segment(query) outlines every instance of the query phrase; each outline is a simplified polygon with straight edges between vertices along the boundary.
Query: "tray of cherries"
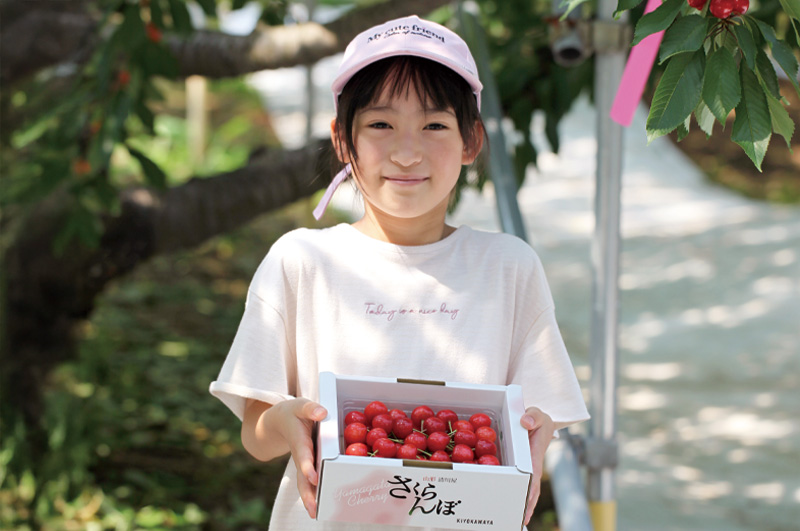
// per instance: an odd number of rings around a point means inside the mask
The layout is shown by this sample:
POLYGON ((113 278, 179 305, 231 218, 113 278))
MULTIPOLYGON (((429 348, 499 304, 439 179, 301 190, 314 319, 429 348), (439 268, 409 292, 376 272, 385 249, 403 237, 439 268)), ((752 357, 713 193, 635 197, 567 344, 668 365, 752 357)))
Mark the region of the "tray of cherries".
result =
POLYGON ((344 418, 343 440, 345 455, 461 463, 488 465, 501 465, 497 444, 497 431, 492 427, 495 423, 487 413, 479 412, 459 415, 449 408, 436 411, 428 405, 419 405, 405 410, 398 407, 390 409, 383 402, 375 400, 362 408, 347 408, 344 418))

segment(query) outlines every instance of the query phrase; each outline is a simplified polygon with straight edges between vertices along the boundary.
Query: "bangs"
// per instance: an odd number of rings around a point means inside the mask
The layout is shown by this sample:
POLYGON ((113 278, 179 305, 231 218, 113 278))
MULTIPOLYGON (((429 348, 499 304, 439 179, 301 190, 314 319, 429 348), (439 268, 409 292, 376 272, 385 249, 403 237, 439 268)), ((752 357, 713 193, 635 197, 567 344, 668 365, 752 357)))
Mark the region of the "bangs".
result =
POLYGON ((444 110, 455 107, 455 102, 446 96, 453 93, 454 85, 463 85, 462 89, 470 90, 469 86, 463 78, 449 68, 444 68, 439 64, 429 60, 410 56, 402 56, 393 61, 387 59, 374 63, 380 71, 375 72, 376 83, 373 89, 369 103, 374 105, 385 91, 390 98, 399 97, 407 97, 412 88, 419 97, 423 108, 428 109, 444 110))

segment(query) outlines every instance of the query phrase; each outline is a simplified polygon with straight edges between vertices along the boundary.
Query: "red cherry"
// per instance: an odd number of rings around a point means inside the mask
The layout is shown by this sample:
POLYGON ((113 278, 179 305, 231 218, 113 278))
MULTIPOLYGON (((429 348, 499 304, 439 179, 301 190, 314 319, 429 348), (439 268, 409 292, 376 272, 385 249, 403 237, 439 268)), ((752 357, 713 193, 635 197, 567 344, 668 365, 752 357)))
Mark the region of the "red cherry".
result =
POLYGON ((709 12, 716 17, 722 19, 726 19, 732 16, 742 15, 746 13, 749 8, 749 0, 711 0, 709 7, 709 12))
POLYGON ((376 415, 372 418, 371 425, 372 429, 379 428, 384 429, 387 433, 391 432, 393 427, 394 421, 388 413, 381 413, 376 415))
POLYGON ((483 465, 488 465, 499 466, 500 464, 499 460, 496 456, 487 454, 482 456, 478 458, 477 463, 483 465))
POLYGON ((367 418, 367 420, 371 422, 372 418, 378 414, 383 413, 388 413, 388 409, 385 404, 379 401, 373 401, 365 407, 364 412, 367 418))
POLYGON ((374 445, 377 440, 381 438, 387 438, 388 436, 387 432, 381 428, 376 428, 369 431, 366 436, 366 444, 374 449, 374 445))
POLYGON ((385 437, 376 440, 372 448, 376 456, 381 457, 387 458, 391 458, 395 456, 397 452, 397 446, 395 442, 385 437))
POLYGON ((389 411, 389 415, 391 416, 394 421, 398 418, 407 418, 407 417, 406 413, 402 410, 398 409, 393 409, 389 411))
POLYGON ((451 443, 450 437, 446 433, 438 431, 430 434, 427 440, 427 447, 429 451, 445 450, 445 448, 451 443))
POLYGON ((423 420, 421 425, 423 429, 423 431, 429 435, 435 432, 447 432, 447 425, 445 421, 437 417, 433 416, 423 420))
POLYGON ((76 175, 81 176, 89 174, 91 171, 91 164, 87 160, 83 158, 79 158, 73 162, 73 171, 76 175))
POLYGON ((405 439, 408 435, 412 433, 413 429, 413 424, 412 420, 406 417, 394 419, 392 431, 396 438, 405 439))
POLYGON ((448 455, 446 451, 442 450, 435 450, 432 454, 429 460, 431 461, 444 462, 451 462, 450 456, 448 455))
POLYGON ((479 440, 486 440, 492 442, 496 442, 496 432, 491 427, 485 426, 481 426, 475 430, 475 434, 479 440))
POLYGON ((734 0, 734 15, 741 15, 745 14, 748 10, 750 5, 750 0, 734 0))
POLYGON ((397 450, 396 457, 402 459, 416 459, 418 454, 418 448, 411 444, 402 444, 397 450))
POLYGON ((708 0, 687 0, 688 5, 689 5, 694 8, 700 10, 702 10, 705 5, 707 1, 708 0))
POLYGON ((477 440, 477 436, 473 431, 465 430, 458 430, 453 437, 453 442, 457 444, 463 444, 469 446, 470 448, 474 448, 476 444, 477 440))
POLYGON ((497 455, 497 450, 496 445, 492 442, 485 440, 478 440, 475 447, 475 453, 478 458, 484 455, 497 455))
POLYGON ((452 429, 458 431, 474 431, 474 427, 469 421, 465 420, 459 420, 452 424, 452 429))
POLYGON ((346 426, 344 430, 344 439, 346 444, 361 443, 365 442, 367 437, 368 432, 367 428, 363 423, 355 422, 346 426))
POLYGON ((428 406, 422 405, 424 406, 419 406, 412 411, 411 416, 415 428, 419 429, 422 421, 427 418, 433 417, 434 413, 432 409, 428 406))
POLYGON ((366 415, 360 411, 350 411, 345 417, 345 426, 355 422, 358 422, 366 425, 367 421, 366 415))
POLYGON ((368 449, 367 445, 361 442, 356 442, 358 443, 353 443, 349 445, 346 449, 346 455, 368 456, 368 449))
POLYGON ((472 415, 469 420, 472 425, 476 429, 483 426, 491 426, 491 419, 488 415, 481 413, 477 413, 472 415))
POLYGON ((130 82, 131 78, 131 74, 127 69, 123 69, 118 72, 116 80, 115 88, 118 90, 125 88, 130 82))
POLYGON ((471 462, 474 458, 472 449, 468 446, 463 444, 456 444, 451 455, 452 461, 457 462, 471 462))
POLYGON ((415 431, 408 435, 403 441, 407 444, 411 444, 415 446, 419 449, 423 451, 427 449, 427 437, 421 433, 415 431))
POLYGON ((146 25, 146 34, 148 39, 155 43, 159 43, 162 38, 162 34, 160 29, 152 22, 148 22, 146 25))
POLYGON ((436 413, 436 417, 437 417, 445 421, 445 423, 455 423, 458 419, 458 415, 451 410, 447 409, 443 409, 436 413))

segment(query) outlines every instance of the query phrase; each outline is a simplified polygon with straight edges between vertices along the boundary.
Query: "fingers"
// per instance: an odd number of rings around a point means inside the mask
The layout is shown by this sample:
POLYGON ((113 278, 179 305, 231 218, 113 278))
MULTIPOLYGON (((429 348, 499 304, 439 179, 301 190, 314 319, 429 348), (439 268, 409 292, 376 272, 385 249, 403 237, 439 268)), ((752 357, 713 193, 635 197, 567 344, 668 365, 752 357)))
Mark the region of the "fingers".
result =
POLYGON ((299 494, 302 502, 310 518, 315 518, 316 514, 316 487, 309 482, 304 474, 300 472, 300 467, 298 464, 297 485, 299 494))
POLYGON ((554 431, 554 424, 550 416, 545 413, 537 407, 528 407, 521 419, 521 425, 526 429, 530 431, 536 430, 542 428, 552 431, 554 431))
POLYGON ((532 480, 532 483, 528 497, 528 501, 524 518, 524 524, 527 526, 531 519, 533 514, 540 495, 541 489, 541 484, 540 479, 532 480))
POLYGON ((291 425, 287 438, 290 448, 291 454, 297 470, 297 484, 300 497, 310 517, 314 518, 316 514, 316 486, 318 482, 318 477, 315 467, 315 460, 313 444, 311 433, 313 422, 323 420, 327 415, 327 411, 319 404, 306 399, 298 399, 291 410, 295 420, 291 425))
POLYGON ((529 431, 529 439, 532 467, 532 480, 524 522, 528 524, 532 516, 540 494, 545 452, 553 436, 554 430, 554 423, 548 415, 536 407, 529 407, 520 420, 521 425, 529 431))

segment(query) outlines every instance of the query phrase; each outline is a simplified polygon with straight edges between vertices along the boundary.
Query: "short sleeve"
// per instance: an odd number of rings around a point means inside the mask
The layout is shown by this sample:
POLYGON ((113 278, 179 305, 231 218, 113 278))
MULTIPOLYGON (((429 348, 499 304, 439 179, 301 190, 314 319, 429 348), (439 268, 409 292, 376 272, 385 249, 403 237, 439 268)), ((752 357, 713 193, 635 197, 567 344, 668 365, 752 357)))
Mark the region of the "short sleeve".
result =
POLYGON ((281 283, 283 276, 280 272, 280 265, 268 256, 255 275, 247 296, 244 313, 232 345, 216 380, 210 384, 209 392, 224 403, 242 420, 247 399, 254 399, 273 404, 292 397, 296 391, 296 359, 291 343, 292 332, 287 329, 285 318, 278 309, 284 289, 281 283), (269 294, 273 301, 267 302, 259 293, 269 294))
POLYGON ((557 430, 578 422, 588 420, 589 416, 576 375, 556 322, 554 309, 551 305, 539 315, 531 325, 518 352, 512 357, 510 365, 510 382, 522 386, 525 408, 536 406, 553 418, 557 430))

